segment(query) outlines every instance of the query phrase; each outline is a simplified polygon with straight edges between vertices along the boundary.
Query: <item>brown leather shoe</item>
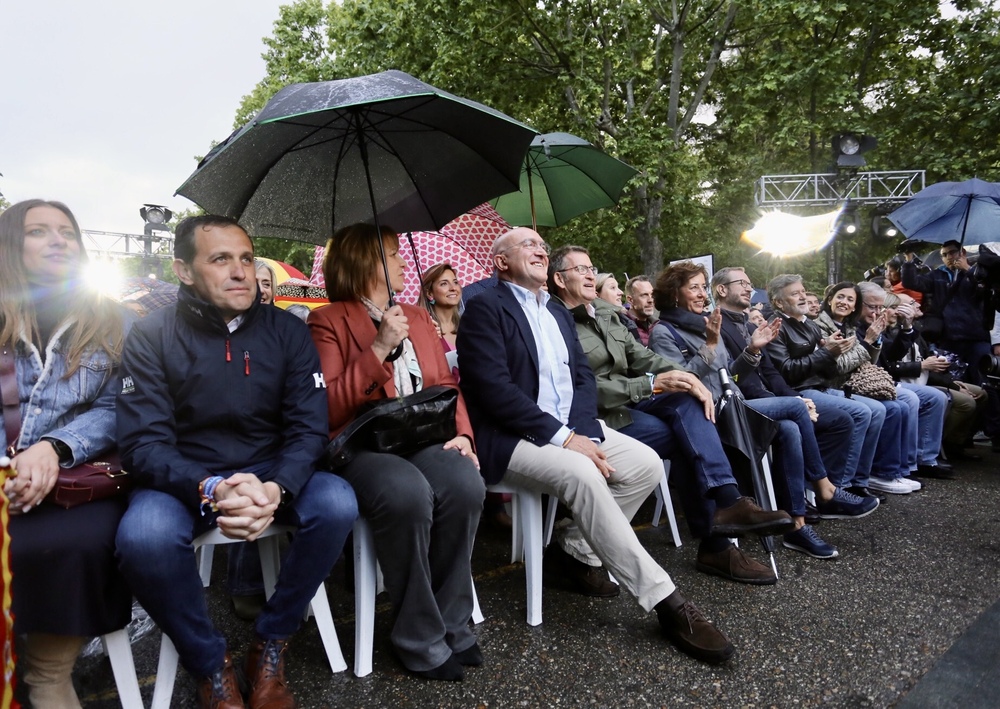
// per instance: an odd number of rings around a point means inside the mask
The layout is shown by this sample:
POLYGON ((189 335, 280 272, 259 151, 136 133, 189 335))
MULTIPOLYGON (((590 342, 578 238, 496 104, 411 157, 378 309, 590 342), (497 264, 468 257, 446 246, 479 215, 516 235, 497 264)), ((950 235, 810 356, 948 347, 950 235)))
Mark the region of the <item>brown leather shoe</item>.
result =
POLYGON ((752 498, 742 496, 737 502, 729 507, 717 509, 713 519, 711 534, 717 536, 737 537, 752 533, 764 536, 781 534, 794 528, 794 522, 786 512, 780 510, 772 512, 762 510, 752 498))
POLYGON ((226 653, 223 666, 211 675, 200 680, 197 687, 198 705, 201 709, 246 709, 239 689, 237 679, 230 655, 226 653))
POLYGON ((735 545, 718 552, 703 552, 699 550, 695 567, 701 572, 721 577, 732 581, 756 585, 771 585, 776 584, 777 578, 770 567, 745 554, 735 545))
POLYGON ((556 542, 549 546, 543 558, 543 581, 548 585, 573 591, 589 597, 612 598, 620 595, 620 587, 610 580, 608 573, 603 566, 595 567, 586 564, 572 557, 556 542))
POLYGON ((249 709, 296 709, 297 703, 287 686, 285 675, 285 655, 287 648, 287 640, 265 640, 258 638, 248 651, 245 664, 245 673, 250 686, 249 709))
POLYGON ((681 651, 698 660, 711 664, 719 664, 728 660, 735 653, 735 649, 726 636, 709 622, 692 602, 686 600, 676 589, 672 594, 655 606, 661 628, 669 640, 681 651))

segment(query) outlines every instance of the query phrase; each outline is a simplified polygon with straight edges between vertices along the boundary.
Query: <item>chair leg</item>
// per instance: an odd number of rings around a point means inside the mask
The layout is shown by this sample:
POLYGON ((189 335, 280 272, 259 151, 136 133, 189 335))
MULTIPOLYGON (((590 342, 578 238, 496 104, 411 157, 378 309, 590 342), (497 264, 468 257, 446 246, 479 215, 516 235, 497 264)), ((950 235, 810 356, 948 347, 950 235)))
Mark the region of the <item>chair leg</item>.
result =
POLYGON ((524 491, 516 493, 517 504, 520 508, 522 531, 525 542, 523 546, 525 558, 527 605, 527 623, 533 627, 542 623, 542 564, 543 540, 541 494, 524 491))
POLYGON ((664 460, 664 473, 657 488, 659 501, 662 505, 666 512, 672 536, 675 546, 679 548, 682 544, 681 538, 679 534, 674 508, 668 482, 670 465, 669 460, 664 460))
POLYGON ((176 676, 179 657, 175 647, 167 635, 163 633, 161 641, 160 651, 151 709, 170 709, 176 676))
POLYGON ((515 493, 512 500, 512 538, 511 563, 516 563, 524 560, 524 537, 521 522, 521 510, 515 493))
POLYGON ((473 608, 472 619, 474 624, 478 625, 484 621, 484 616, 481 610, 479 603, 474 581, 473 580, 472 585, 473 608))
POLYGON ((207 588, 210 584, 213 565, 213 561, 215 545, 211 544, 205 544, 195 548, 196 559, 203 587, 207 588))
POLYGON ((362 677, 372 673, 377 566, 373 535, 366 520, 359 518, 354 525, 355 601, 355 663, 354 672, 357 677, 362 677))
POLYGON ((559 501, 556 497, 549 495, 547 498, 547 506, 545 516, 544 539, 543 537, 544 547, 547 548, 551 542, 554 530, 554 526, 556 515, 558 509, 559 501))
POLYGON ((111 663, 121 704, 124 709, 143 709, 143 704, 127 630, 121 629, 102 636, 102 645, 111 663))
POLYGON ((337 673, 347 670, 347 666, 336 631, 326 591, 325 583, 321 583, 310 604, 310 609, 314 616, 332 672, 337 673))

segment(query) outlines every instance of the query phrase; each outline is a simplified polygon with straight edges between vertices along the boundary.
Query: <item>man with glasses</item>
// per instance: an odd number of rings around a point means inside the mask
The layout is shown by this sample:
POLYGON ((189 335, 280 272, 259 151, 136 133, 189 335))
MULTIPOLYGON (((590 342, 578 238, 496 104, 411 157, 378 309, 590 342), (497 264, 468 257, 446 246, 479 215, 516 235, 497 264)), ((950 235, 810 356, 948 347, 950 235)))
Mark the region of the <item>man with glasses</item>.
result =
MULTIPOLYGON (((954 478, 949 465, 937 459, 941 448, 944 423, 948 402, 947 396, 935 388, 917 383, 901 382, 896 385, 898 401, 909 408, 907 430, 901 431, 908 441, 904 449, 907 453, 907 460, 902 462, 910 472, 920 476, 945 479, 954 478)), ((862 298, 862 306, 857 328, 858 342, 867 343, 868 330, 877 320, 884 324, 886 291, 872 282, 858 283, 862 298)), ((894 332, 879 325, 883 342, 880 355, 875 363, 891 372, 890 363, 903 357, 893 348, 894 332)))
MULTIPOLYGON (((548 247, 535 231, 519 227, 498 238, 491 252, 500 282, 469 303, 458 337, 462 389, 474 427, 482 473, 489 484, 503 480, 517 486, 553 495, 570 508, 574 521, 546 553, 554 554, 577 589, 591 595, 612 596, 617 590, 599 566, 606 566, 647 612, 655 609, 664 634, 678 649, 702 661, 720 664, 735 653, 731 643, 679 592, 670 577, 640 544, 629 521, 663 476, 661 459, 653 450, 598 421, 596 380, 577 338, 572 315, 544 291, 549 269, 548 247)), ((788 526, 787 514, 776 520, 761 512, 754 514, 741 502, 716 518, 718 530, 728 534, 748 528, 788 526)), ((636 399, 650 395, 653 383, 644 374, 634 388, 636 399)), ((583 275, 593 287, 593 271, 584 263, 583 275)), ((709 412, 698 407, 702 418, 709 412)))
POLYGON ((633 341, 613 316, 613 310, 597 297, 589 253, 579 245, 559 248, 549 260, 549 290, 573 313, 577 334, 597 382, 598 415, 608 427, 649 445, 660 457, 671 461, 671 479, 679 484, 680 498, 691 533, 700 540, 696 569, 728 580, 757 585, 775 584, 777 580, 771 568, 746 555, 726 537, 712 534, 715 499, 727 490, 734 493, 735 480, 712 420, 714 411, 710 392, 694 374, 633 341))

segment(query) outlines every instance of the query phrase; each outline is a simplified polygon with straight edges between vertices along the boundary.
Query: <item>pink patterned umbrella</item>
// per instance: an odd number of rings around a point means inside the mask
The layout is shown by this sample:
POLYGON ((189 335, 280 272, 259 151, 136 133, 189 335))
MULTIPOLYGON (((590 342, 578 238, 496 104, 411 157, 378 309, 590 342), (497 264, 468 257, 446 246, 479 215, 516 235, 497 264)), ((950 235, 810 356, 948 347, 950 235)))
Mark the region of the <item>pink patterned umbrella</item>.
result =
MULTIPOLYGON (((495 240, 511 228, 490 205, 484 204, 457 218, 443 227, 439 232, 413 232, 411 236, 416 252, 415 256, 405 233, 400 236, 400 252, 410 266, 406 272, 405 288, 398 298, 401 302, 415 304, 419 297, 419 282, 418 269, 421 274, 435 264, 446 262, 451 263, 462 286, 488 277, 492 271, 490 251, 495 240)), ((324 247, 317 247, 310 282, 314 286, 325 287, 322 272, 324 247)))

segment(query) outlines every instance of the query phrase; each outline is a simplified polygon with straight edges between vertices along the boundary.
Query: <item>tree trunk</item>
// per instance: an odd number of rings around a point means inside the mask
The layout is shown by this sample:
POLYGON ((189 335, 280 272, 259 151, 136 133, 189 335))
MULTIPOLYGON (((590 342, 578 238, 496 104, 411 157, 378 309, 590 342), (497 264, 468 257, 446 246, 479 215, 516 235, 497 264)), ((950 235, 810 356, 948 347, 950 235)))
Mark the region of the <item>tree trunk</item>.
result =
POLYGON ((643 184, 637 188, 634 197, 635 210, 639 219, 635 232, 636 239, 640 247, 641 260, 645 275, 654 280, 656 275, 663 267, 663 246, 658 237, 663 204, 662 197, 657 196, 650 199, 647 186, 643 184))

